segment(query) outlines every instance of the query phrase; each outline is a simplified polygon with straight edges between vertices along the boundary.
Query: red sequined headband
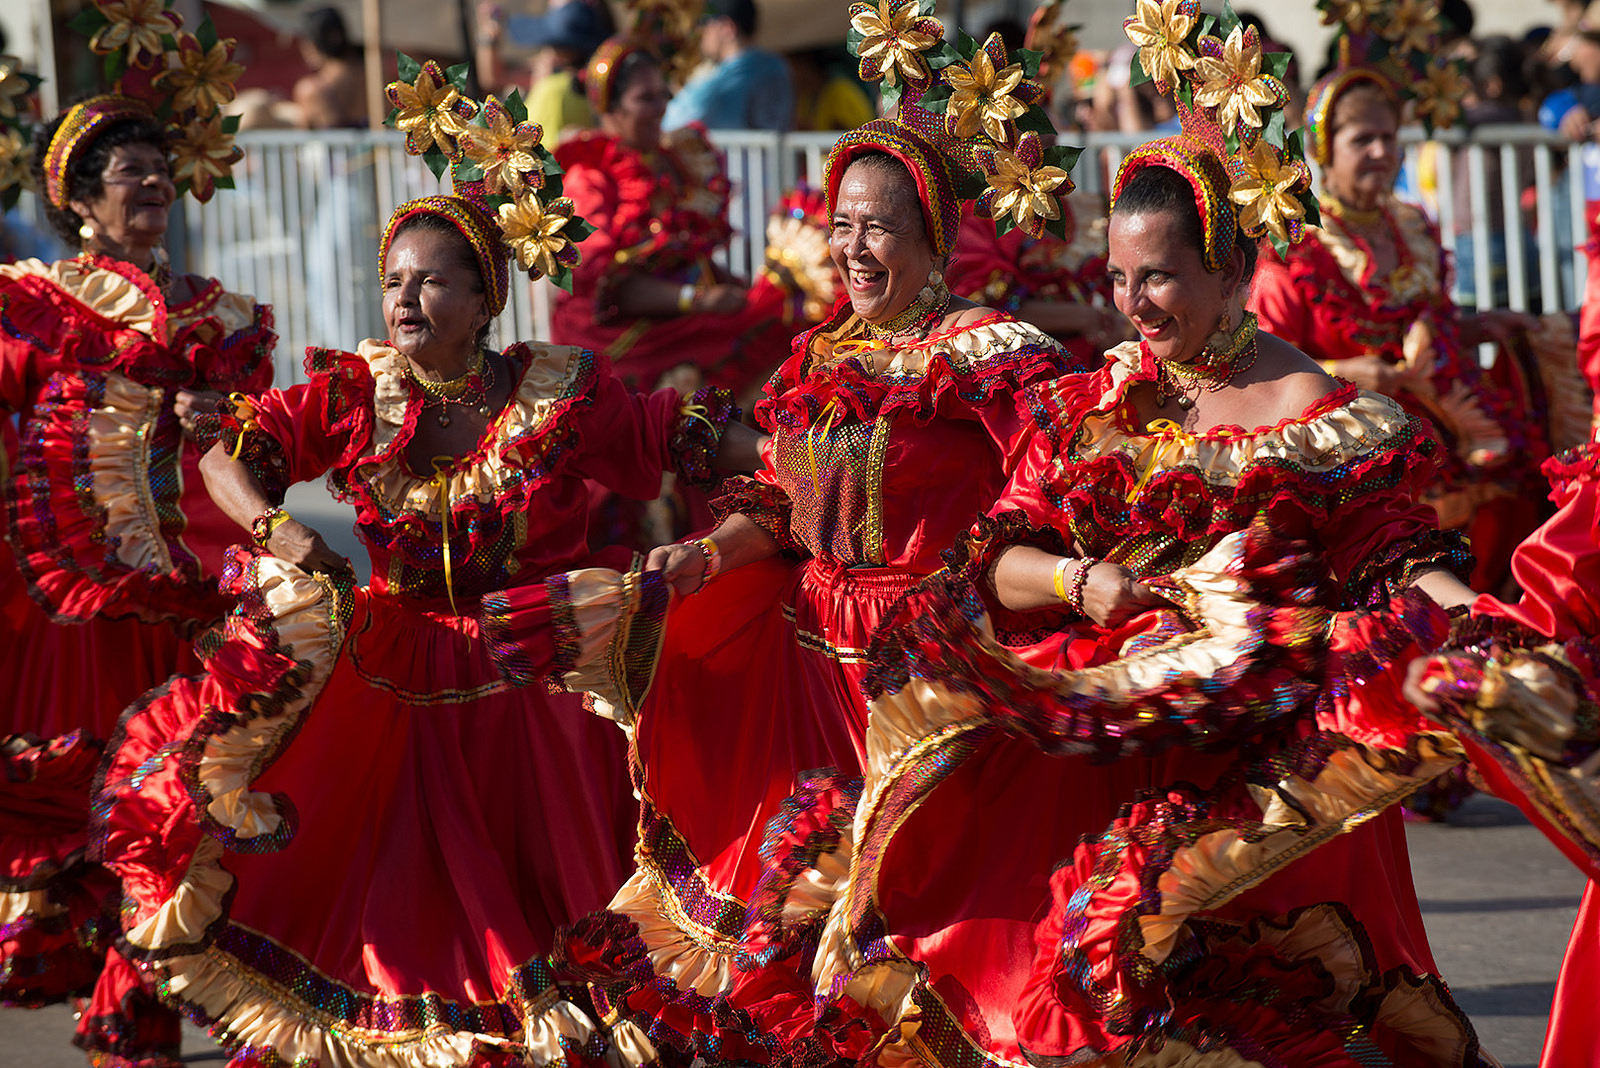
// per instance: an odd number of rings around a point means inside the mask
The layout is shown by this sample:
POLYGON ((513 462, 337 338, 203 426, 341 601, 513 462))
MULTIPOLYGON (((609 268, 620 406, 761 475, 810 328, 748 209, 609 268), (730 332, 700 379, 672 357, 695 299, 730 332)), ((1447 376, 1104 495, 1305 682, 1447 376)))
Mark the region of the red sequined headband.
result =
POLYGON ((47 149, 44 164, 47 201, 58 209, 67 209, 71 196, 67 176, 71 164, 106 128, 120 121, 154 118, 154 113, 145 103, 129 97, 108 94, 90 98, 71 107, 52 136, 47 149))
POLYGON ((388 222, 380 244, 379 257, 379 278, 386 277, 388 255, 395 235, 408 220, 425 215, 437 216, 450 222, 472 249, 482 276, 492 315, 498 316, 506 306, 509 289, 509 253, 498 225, 481 207, 462 197, 437 195, 411 200, 397 208, 388 222))
POLYGON ((952 250, 960 218, 960 201, 943 158, 913 128, 891 119, 876 119, 850 132, 837 141, 827 161, 826 174, 826 191, 829 214, 833 211, 843 176, 850 162, 872 152, 883 152, 898 160, 907 168, 917 187, 919 204, 928 236, 937 255, 945 256, 952 250))
POLYGON ((597 115, 607 114, 613 107, 612 91, 616 71, 628 56, 642 52, 650 54, 647 46, 639 40, 626 36, 614 36, 606 40, 596 49, 587 67, 585 78, 585 90, 589 103, 597 115))
POLYGON ((1129 152, 1120 166, 1113 185, 1112 212, 1128 181, 1149 167, 1165 167, 1180 174, 1191 186, 1202 229, 1202 259, 1207 270, 1213 273, 1221 272, 1231 260, 1238 231, 1238 216, 1229 195, 1232 182, 1227 171, 1210 145, 1186 133, 1147 143, 1129 152))

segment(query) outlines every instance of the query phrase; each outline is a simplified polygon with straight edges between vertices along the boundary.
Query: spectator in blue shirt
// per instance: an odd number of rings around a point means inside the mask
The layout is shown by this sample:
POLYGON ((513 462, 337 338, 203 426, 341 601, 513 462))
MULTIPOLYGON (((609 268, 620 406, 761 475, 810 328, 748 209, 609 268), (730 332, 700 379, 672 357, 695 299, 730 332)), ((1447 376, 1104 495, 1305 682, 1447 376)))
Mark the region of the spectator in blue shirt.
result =
POLYGON ((662 127, 668 131, 698 121, 710 129, 750 129, 788 131, 794 122, 794 96, 788 68, 779 57, 753 46, 757 15, 753 0, 708 0, 699 42, 705 63, 668 105, 662 127))

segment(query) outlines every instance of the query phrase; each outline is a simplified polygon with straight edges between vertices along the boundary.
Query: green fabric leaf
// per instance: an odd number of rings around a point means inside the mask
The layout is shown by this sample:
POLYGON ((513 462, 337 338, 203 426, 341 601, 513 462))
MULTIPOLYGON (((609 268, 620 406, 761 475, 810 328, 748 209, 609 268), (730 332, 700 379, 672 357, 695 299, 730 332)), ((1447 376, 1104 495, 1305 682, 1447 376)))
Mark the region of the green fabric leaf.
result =
POLYGON ((397 52, 397 68, 398 80, 406 82, 414 82, 422 68, 422 64, 403 52, 397 52))
POLYGON ((219 38, 215 27, 208 13, 203 17, 194 34, 201 47, 208 51, 218 43, 219 38))

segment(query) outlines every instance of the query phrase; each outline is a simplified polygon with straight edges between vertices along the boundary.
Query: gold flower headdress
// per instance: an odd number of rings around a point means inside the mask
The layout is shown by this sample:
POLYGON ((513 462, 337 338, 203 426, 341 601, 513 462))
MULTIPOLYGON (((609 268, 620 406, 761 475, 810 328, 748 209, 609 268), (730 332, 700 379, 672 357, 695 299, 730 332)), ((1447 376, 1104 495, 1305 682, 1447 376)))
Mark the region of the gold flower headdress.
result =
POLYGON ((942 24, 933 16, 934 0, 874 0, 852 4, 848 43, 859 60, 859 76, 865 81, 881 81, 884 100, 897 105, 894 123, 912 138, 901 146, 891 130, 876 138, 867 126, 841 140, 829 162, 829 198, 850 156, 877 148, 903 157, 922 189, 936 246, 955 229, 943 218, 956 210, 953 199, 974 201, 978 215, 993 219, 1000 235, 1016 227, 1037 238, 1048 229, 1064 237, 1065 221, 1059 200, 1074 189, 1068 174, 1082 149, 1052 144, 1056 132, 1041 103, 1045 93, 1039 79, 1041 53, 1025 49, 1009 54, 997 32, 981 43, 961 32, 955 47, 944 40, 942 24), (940 165, 948 174, 950 193, 944 191, 940 165))
POLYGON ((0 56, 0 211, 9 210, 16 202, 25 188, 31 187, 30 165, 32 134, 28 101, 40 83, 39 78, 22 70, 15 57, 0 56))
POLYGON ((169 151, 180 196, 187 191, 204 203, 219 189, 233 188, 232 170, 244 154, 234 143, 240 117, 222 115, 220 108, 234 99, 236 82, 244 68, 232 60, 237 41, 219 37, 208 15, 191 35, 181 29, 182 19, 167 0, 95 0, 70 25, 90 40, 90 50, 103 57, 103 75, 115 95, 141 101, 172 130, 169 151))
POLYGON ((1283 109, 1290 99, 1284 80, 1289 53, 1264 53, 1256 29, 1244 25, 1225 1, 1220 16, 1203 15, 1196 0, 1137 0, 1136 12, 1124 22, 1125 33, 1138 50, 1134 63, 1134 82, 1153 81, 1160 92, 1172 94, 1185 130, 1182 136, 1150 143, 1129 154, 1118 173, 1116 191, 1141 167, 1154 164, 1173 168, 1190 179, 1205 228, 1207 264, 1213 270, 1233 243, 1233 222, 1250 238, 1268 236, 1280 250, 1299 238, 1305 225, 1319 220, 1299 131, 1286 134, 1283 109), (1218 172, 1198 158, 1209 152, 1223 168, 1218 172), (1229 183, 1224 189, 1217 184, 1224 172, 1229 183))
MULTIPOLYGON (((388 85, 386 92, 393 109, 385 122, 406 133, 407 152, 421 156, 437 178, 449 168, 455 197, 470 204, 478 216, 492 224, 506 249, 533 278, 544 277, 570 291, 573 268, 581 262, 577 244, 594 229, 574 212, 573 201, 562 196, 562 169, 542 143, 542 128, 528 119, 526 107, 515 89, 502 101, 491 95, 480 102, 466 95, 466 63, 443 70, 436 62, 421 63, 402 53, 398 58, 399 80, 388 85)), ((380 258, 395 227, 392 220, 380 258)))
POLYGON ((1328 114, 1340 92, 1360 81, 1385 81, 1396 102, 1413 101, 1415 114, 1429 134, 1457 123, 1468 87, 1464 61, 1448 59, 1441 54, 1440 41, 1443 24, 1439 0, 1317 0, 1323 23, 1337 28, 1338 68, 1318 82, 1307 101, 1306 124, 1314 158, 1323 161, 1326 155, 1325 135, 1328 114))

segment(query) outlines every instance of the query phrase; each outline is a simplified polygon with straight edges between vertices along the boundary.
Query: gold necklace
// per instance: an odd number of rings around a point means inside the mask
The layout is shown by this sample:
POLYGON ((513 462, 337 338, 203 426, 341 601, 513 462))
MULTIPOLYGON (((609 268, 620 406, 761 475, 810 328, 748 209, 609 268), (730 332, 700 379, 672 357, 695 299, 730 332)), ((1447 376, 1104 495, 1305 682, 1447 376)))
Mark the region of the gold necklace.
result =
POLYGON ((448 407, 452 404, 476 408, 481 415, 489 417, 492 413, 488 400, 496 381, 494 369, 483 350, 478 350, 476 364, 460 377, 440 382, 431 382, 418 376, 407 359, 404 376, 424 393, 422 408, 426 409, 436 407, 440 409, 436 419, 441 428, 450 426, 448 407))
POLYGON ((1155 383, 1157 406, 1165 406, 1167 399, 1175 399, 1182 410, 1191 409, 1201 391, 1214 392, 1226 387, 1234 378, 1254 364, 1259 354, 1257 342, 1258 318, 1254 312, 1245 314, 1240 325, 1229 334, 1229 342, 1225 350, 1218 352, 1208 346, 1190 363, 1186 364, 1158 360, 1158 376, 1155 383))
POLYGON ((920 289, 916 298, 904 311, 880 323, 863 322, 869 335, 874 339, 884 340, 925 322, 930 324, 942 316, 950 303, 951 295, 941 273, 936 271, 930 276, 929 283, 920 289))
POLYGON ((1382 205, 1372 209, 1359 209, 1348 205, 1331 194, 1324 194, 1319 200, 1319 205, 1324 211, 1348 224, 1361 227, 1373 226, 1384 219, 1384 209, 1382 205))

